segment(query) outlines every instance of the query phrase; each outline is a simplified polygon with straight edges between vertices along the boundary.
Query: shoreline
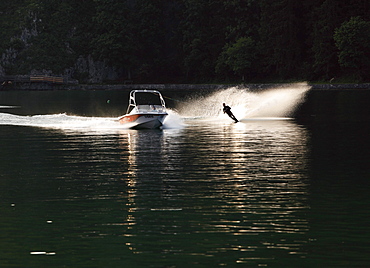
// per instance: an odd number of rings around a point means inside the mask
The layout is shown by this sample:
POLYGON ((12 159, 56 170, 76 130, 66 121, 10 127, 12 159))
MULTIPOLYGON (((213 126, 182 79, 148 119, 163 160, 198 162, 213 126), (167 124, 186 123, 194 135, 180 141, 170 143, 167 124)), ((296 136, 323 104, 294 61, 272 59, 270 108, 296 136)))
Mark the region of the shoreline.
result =
MULTIPOLYGON (((253 91, 257 91, 272 88, 281 88, 291 86, 296 84, 298 85, 301 83, 283 83, 239 84, 102 84, 74 84, 65 85, 45 83, 15 83, 4 86, 0 86, 0 91, 13 91, 32 90, 36 91, 59 90, 123 90, 146 89, 169 90, 216 90, 233 87, 247 88, 253 91)), ((355 89, 370 90, 370 83, 362 83, 360 84, 306 84, 313 90, 351 90, 355 89)))

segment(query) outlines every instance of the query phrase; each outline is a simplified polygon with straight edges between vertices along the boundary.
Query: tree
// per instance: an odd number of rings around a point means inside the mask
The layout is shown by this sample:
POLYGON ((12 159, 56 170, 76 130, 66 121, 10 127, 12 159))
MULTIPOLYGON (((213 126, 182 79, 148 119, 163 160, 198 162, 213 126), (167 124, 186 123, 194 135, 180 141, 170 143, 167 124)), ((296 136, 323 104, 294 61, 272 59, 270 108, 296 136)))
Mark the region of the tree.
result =
MULTIPOLYGON (((234 44, 230 44, 226 45, 226 47, 219 60, 218 66, 224 64, 228 66, 235 74, 240 76, 244 78, 245 76, 250 77, 254 73, 253 69, 255 65, 255 61, 257 60, 257 53, 256 42, 250 37, 242 37, 237 40, 234 44)), ((218 67, 219 71, 220 73, 220 67, 218 67)))
POLYGON ((369 74, 370 70, 370 22, 364 20, 360 17, 352 17, 349 21, 343 22, 341 26, 335 30, 334 39, 339 52, 338 54, 340 66, 345 70, 350 72, 360 79, 364 79, 369 74))
POLYGON ((340 66, 338 62, 338 49, 333 38, 335 30, 344 22, 355 16, 360 16, 369 18, 370 10, 370 2, 367 0, 320 0, 314 7, 309 23, 312 43, 311 47, 314 71, 316 78, 322 78, 327 80, 340 75, 340 66))
POLYGON ((135 34, 136 59, 139 62, 135 71, 138 78, 142 81, 147 82, 154 81, 158 78, 160 71, 163 67, 162 60, 165 56, 163 48, 166 41, 165 38, 165 32, 166 28, 163 23, 166 19, 164 11, 166 7, 167 1, 159 0, 154 0, 150 1, 144 0, 137 0, 133 10, 133 19, 132 23, 135 34))
POLYGON ((191 0, 184 0, 184 10, 181 28, 183 39, 183 48, 184 58, 183 63, 186 79, 197 82, 215 79, 215 69, 218 57, 220 54, 225 44, 225 26, 226 28, 225 17, 229 15, 224 13, 223 4, 224 0, 207 0, 203 1, 191 0))
POLYGON ((22 15, 19 11, 20 7, 24 5, 25 0, 2 0, 0 3, 0 27, 1 31, 0 48, 0 55, 4 49, 8 48, 11 38, 20 33, 19 24, 20 19, 21 21, 22 15))
POLYGON ((303 65, 305 44, 307 37, 305 15, 306 11, 300 1, 288 0, 261 0, 260 5, 261 9, 260 26, 259 35, 260 33, 260 44, 264 68, 264 72, 273 77, 283 78, 295 77, 299 76, 303 65))
MULTIPOLYGON (((166 76, 164 69, 176 67, 172 63, 167 61, 167 51, 166 46, 172 36, 173 27, 176 23, 172 16, 172 11, 177 7, 169 5, 176 0, 155 0, 151 1, 143 0, 133 0, 129 1, 115 0, 94 0, 96 4, 96 14, 94 18, 97 33, 92 42, 92 48, 94 57, 102 61, 106 61, 111 65, 118 68, 124 68, 127 73, 127 78, 131 79, 135 78, 135 82, 152 82, 156 80, 160 82, 162 77, 166 76)), ((172 53, 174 50, 168 49, 172 53)))
POLYGON ((106 61, 111 65, 117 67, 124 67, 128 70, 133 69, 138 64, 135 55, 137 54, 135 42, 135 36, 132 21, 133 12, 131 12, 130 8, 126 1, 104 0, 94 0, 96 7, 96 13, 93 19, 96 35, 91 42, 92 52, 95 58, 102 61, 106 61))
POLYGON ((60 1, 52 0, 44 0, 40 1, 34 0, 29 0, 22 3, 16 0, 17 5, 12 12, 17 22, 17 31, 5 31, 3 38, 10 32, 12 36, 8 42, 8 49, 16 52, 12 57, 12 61, 7 67, 7 73, 29 73, 32 69, 40 70, 45 69, 60 74, 65 70, 73 66, 74 62, 81 50, 75 50, 74 43, 86 48, 87 43, 81 42, 81 28, 85 28, 84 22, 88 23, 89 14, 81 7, 85 7, 85 2, 88 7, 91 0, 83 0, 78 2, 71 0, 60 1), (85 12, 80 12, 82 8, 85 12))
POLYGON ((223 5, 225 17, 224 21, 226 25, 225 30, 226 30, 225 39, 227 43, 234 42, 238 39, 245 36, 249 36, 256 40, 258 33, 258 28, 260 15, 260 11, 259 4, 258 0, 233 0, 231 1, 224 1, 223 5))
POLYGON ((247 78, 253 73, 253 78, 259 68, 259 61, 256 60, 257 49, 258 50, 256 41, 258 37, 259 5, 257 0, 235 0, 231 1, 223 1, 224 15, 225 31, 224 46, 217 60, 217 64, 215 68, 218 78, 224 81, 233 81, 235 80, 240 81, 241 76, 247 78), (253 68, 251 68, 251 62, 253 62, 253 68))

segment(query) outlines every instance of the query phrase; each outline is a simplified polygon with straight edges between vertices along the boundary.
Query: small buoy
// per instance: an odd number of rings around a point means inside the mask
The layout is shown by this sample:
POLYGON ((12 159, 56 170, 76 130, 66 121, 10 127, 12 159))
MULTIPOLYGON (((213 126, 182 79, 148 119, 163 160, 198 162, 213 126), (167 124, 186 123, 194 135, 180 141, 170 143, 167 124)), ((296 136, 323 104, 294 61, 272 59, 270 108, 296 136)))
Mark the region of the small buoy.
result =
POLYGON ((107 100, 107 104, 111 103, 110 102, 110 100, 107 100))
POLYGON ((13 207, 16 205, 13 203, 10 205, 13 207))
POLYGON ((47 223, 50 224, 53 222, 50 220, 48 220, 47 223))

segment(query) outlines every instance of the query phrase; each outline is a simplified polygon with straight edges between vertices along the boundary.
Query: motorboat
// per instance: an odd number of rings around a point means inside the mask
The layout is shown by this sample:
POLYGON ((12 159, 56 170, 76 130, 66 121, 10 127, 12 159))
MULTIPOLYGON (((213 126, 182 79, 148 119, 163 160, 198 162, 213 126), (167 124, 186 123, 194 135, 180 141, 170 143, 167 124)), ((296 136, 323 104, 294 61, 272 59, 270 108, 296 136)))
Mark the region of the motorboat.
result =
POLYGON ((118 119, 120 123, 125 125, 129 128, 136 129, 149 129, 160 128, 168 114, 167 115, 166 109, 165 102, 160 92, 156 90, 131 90, 129 97, 129 103, 126 114, 122 116, 118 119))

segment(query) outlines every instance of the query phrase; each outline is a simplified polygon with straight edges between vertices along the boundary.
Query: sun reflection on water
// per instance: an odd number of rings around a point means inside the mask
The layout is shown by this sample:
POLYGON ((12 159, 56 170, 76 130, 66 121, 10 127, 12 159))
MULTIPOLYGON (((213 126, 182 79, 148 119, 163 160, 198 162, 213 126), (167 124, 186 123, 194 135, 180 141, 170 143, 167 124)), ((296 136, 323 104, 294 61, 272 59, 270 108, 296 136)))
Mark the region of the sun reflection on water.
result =
POLYGON ((299 238, 309 230, 309 224, 300 211, 307 209, 308 187, 305 180, 306 157, 307 151, 306 146, 307 138, 305 129, 288 120, 271 120, 219 126, 214 123, 193 122, 193 128, 186 128, 180 131, 138 132, 128 134, 129 165, 128 194, 127 238, 130 249, 138 254, 150 251, 163 254, 170 252, 185 255, 215 256, 230 251, 238 251, 242 256, 235 262, 240 263, 264 263, 272 258, 261 258, 261 250, 280 250, 303 257, 305 253, 302 249, 307 240, 299 238), (184 239, 194 240, 196 236, 198 240, 195 247, 188 247, 184 239))

